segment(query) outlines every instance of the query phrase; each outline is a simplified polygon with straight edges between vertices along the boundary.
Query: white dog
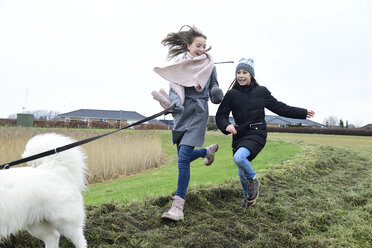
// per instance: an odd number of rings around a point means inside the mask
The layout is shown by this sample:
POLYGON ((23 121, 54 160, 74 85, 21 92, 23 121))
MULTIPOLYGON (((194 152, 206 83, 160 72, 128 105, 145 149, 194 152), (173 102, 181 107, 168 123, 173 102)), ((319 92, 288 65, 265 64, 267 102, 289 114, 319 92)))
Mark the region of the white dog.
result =
MULTIPOLYGON (((31 235, 43 241, 46 247, 51 248, 58 247, 60 234, 70 239, 77 248, 83 248, 87 247, 87 243, 84 237, 83 230, 85 223, 85 215, 83 202, 83 198, 81 193, 86 187, 86 172, 85 155, 83 151, 79 146, 75 148, 29 162, 29 166, 25 167, 11 168, 7 170, 0 170, 0 241, 22 229, 26 229, 31 235)), ((26 157, 46 151, 75 142, 73 139, 57 134, 50 133, 35 136, 27 143, 25 151, 21 157, 26 157)))

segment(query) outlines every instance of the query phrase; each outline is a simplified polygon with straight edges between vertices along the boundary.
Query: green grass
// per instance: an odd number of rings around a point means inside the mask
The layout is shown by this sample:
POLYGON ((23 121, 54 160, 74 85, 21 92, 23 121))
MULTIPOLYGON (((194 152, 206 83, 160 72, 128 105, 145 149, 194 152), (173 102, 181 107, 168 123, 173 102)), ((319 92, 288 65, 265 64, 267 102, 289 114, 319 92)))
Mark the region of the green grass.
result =
MULTIPOLYGON (((140 200, 150 197, 172 194, 176 189, 178 174, 176 147, 171 144, 171 131, 161 131, 163 151, 166 158, 166 164, 161 168, 144 173, 125 178, 115 180, 110 182, 92 185, 89 187, 89 191, 84 193, 85 204, 90 205, 96 205, 109 202, 128 203, 133 201, 140 200)), ((214 163, 210 166, 205 166, 202 159, 195 160, 191 165, 191 177, 189 187, 196 187, 203 184, 217 184, 222 183, 228 179, 237 178, 237 168, 232 159, 231 142, 231 136, 226 136, 217 132, 208 132, 205 144, 207 146, 213 143, 219 144, 219 150, 216 154, 214 163)), ((291 158, 295 155, 300 152, 301 148, 288 142, 277 141, 273 142, 268 142, 264 149, 252 163, 253 168, 258 172, 262 172, 271 165, 278 164, 291 158)))

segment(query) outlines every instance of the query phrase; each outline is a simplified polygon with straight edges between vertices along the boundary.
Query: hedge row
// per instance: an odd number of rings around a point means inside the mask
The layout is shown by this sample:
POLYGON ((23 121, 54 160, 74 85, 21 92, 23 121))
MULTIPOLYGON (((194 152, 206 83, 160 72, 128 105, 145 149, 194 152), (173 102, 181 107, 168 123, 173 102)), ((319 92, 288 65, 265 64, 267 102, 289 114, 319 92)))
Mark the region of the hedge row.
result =
POLYGON ((267 128, 268 132, 297 133, 319 134, 343 135, 347 135, 366 136, 372 136, 372 129, 362 129, 356 128, 352 129, 340 128, 321 128, 301 127, 269 127, 267 128))
MULTIPOLYGON (((340 128, 322 128, 302 127, 294 126, 292 127, 267 127, 267 131, 270 132, 294 133, 298 133, 319 134, 344 135, 368 136, 372 136, 372 129, 362 129, 356 128, 352 129, 340 128)), ((208 130, 218 130, 218 129, 217 125, 213 124, 208 124, 207 129, 208 130)))
MULTIPOLYGON (((88 122, 78 121, 65 122, 63 121, 50 121, 38 120, 34 120, 34 127, 49 128, 81 128, 104 129, 116 129, 120 128, 120 124, 119 123, 115 123, 114 125, 104 122, 90 122, 88 127, 88 122)), ((164 124, 142 124, 140 125, 134 126, 135 129, 143 129, 148 130, 152 129, 167 130, 168 126, 164 124)), ((0 126, 16 126, 17 119, 0 119, 0 126)), ((121 125, 123 127, 127 124, 125 123, 121 125)))
MULTIPOLYGON (((267 127, 268 132, 306 133, 313 134, 322 134, 345 135, 370 136, 372 136, 372 129, 362 129, 356 128, 352 129, 340 128, 322 128, 300 127, 267 127)), ((114 125, 104 122, 90 122, 88 127, 88 122, 78 121, 65 122, 61 121, 48 121, 34 120, 34 127, 64 128, 78 128, 109 129, 116 129, 120 128, 120 124, 116 123, 114 125)), ((153 129, 166 130, 170 128, 166 125, 162 124, 142 124, 134 127, 135 129, 148 130, 153 129)), ((16 126, 16 119, 0 119, 0 126, 16 126)), ((219 130, 215 124, 208 124, 207 129, 210 130, 219 130)))

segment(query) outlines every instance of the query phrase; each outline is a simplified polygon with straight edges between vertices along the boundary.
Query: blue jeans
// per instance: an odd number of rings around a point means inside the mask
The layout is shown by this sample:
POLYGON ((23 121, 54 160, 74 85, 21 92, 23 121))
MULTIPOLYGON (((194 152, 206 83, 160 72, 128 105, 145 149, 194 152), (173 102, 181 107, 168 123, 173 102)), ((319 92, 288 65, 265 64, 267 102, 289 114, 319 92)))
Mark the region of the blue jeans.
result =
POLYGON ((185 198, 188 186, 190 179, 190 163, 196 159, 205 156, 207 152, 205 148, 199 149, 194 149, 194 147, 192 146, 182 145, 178 147, 177 146, 178 154, 178 170, 179 172, 178 177, 178 181, 176 195, 182 197, 184 200, 185 198))
POLYGON ((243 190, 244 195, 248 195, 247 188, 247 179, 252 179, 256 174, 251 165, 248 159, 249 154, 250 156, 250 152, 247 148, 243 147, 240 147, 236 152, 233 157, 233 160, 238 167, 238 173, 243 190))

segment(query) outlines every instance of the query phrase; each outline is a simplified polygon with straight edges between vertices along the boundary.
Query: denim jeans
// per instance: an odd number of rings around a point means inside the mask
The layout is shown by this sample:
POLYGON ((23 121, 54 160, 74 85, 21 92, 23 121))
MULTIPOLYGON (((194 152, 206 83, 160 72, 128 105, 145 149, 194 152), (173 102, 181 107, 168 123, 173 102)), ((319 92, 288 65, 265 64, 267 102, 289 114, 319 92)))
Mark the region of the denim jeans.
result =
POLYGON ((233 157, 233 160, 238 167, 238 173, 243 190, 244 195, 248 195, 247 188, 247 179, 252 179, 256 174, 251 165, 248 159, 249 154, 250 156, 250 152, 247 148, 243 147, 240 147, 236 152, 233 157))
POLYGON ((178 154, 178 170, 179 172, 178 177, 178 181, 176 195, 182 197, 184 200, 185 198, 188 186, 190 179, 190 163, 196 159, 205 156, 207 152, 205 148, 199 149, 194 149, 194 147, 192 146, 182 145, 178 147, 177 146, 178 154))

